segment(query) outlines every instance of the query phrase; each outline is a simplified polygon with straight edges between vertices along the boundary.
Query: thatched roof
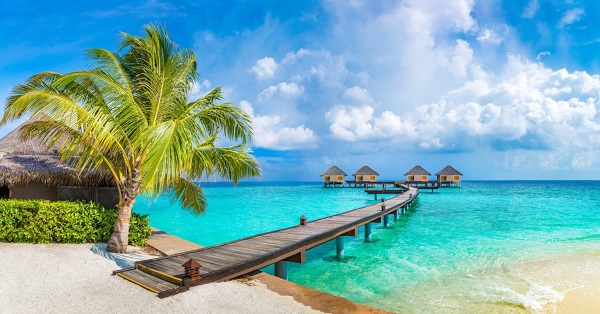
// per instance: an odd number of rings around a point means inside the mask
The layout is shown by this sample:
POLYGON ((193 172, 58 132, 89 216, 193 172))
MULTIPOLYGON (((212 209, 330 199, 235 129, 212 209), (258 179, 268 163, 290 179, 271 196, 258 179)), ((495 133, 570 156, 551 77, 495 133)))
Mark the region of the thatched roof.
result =
MULTIPOLYGON (((0 185, 7 185, 9 186, 27 184, 31 182, 41 182, 47 185, 103 186, 112 181, 112 177, 95 172, 88 172, 82 173, 78 170, 61 161, 54 148, 48 151, 44 145, 37 139, 21 140, 20 136, 21 126, 20 126, 0 140, 0 185)), ((26 122, 23 125, 33 121, 31 118, 26 122)))
POLYGON ((330 176, 335 175, 340 175, 347 176, 347 174, 339 168, 337 166, 333 166, 328 169, 328 170, 321 174, 321 176, 325 176, 326 175, 330 176))
POLYGON ((369 167, 365 165, 356 171, 353 175, 353 176, 360 175, 374 175, 378 176, 379 174, 369 167))
POLYGON ((458 171, 454 168, 451 166, 449 165, 447 166, 435 174, 438 175, 462 175, 460 176, 464 175, 458 171))
POLYGON ((404 174, 405 176, 412 175, 425 175, 430 176, 431 174, 421 167, 422 166, 416 165, 406 173, 404 174))
POLYGON ((21 140, 20 133, 22 126, 31 122, 36 121, 32 118, 27 121, 5 136, 4 138, 0 139, 0 154, 17 155, 56 155, 56 149, 51 149, 49 152, 46 148, 39 140, 35 139, 21 140))

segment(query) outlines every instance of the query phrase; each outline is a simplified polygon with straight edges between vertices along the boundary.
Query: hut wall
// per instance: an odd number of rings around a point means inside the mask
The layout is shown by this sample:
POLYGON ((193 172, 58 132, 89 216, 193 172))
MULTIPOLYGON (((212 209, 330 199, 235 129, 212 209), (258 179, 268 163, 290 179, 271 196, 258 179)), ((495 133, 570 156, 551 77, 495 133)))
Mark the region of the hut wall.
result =
POLYGON ((11 198, 22 199, 38 199, 53 200, 53 201, 58 199, 58 194, 57 187, 53 186, 48 186, 40 182, 31 182, 27 185, 15 185, 11 190, 11 198))
POLYGON ((369 182, 376 182, 377 180, 377 176, 373 175, 360 175, 356 176, 356 181, 369 182))
POLYGON ((90 201, 97 203, 106 208, 115 208, 118 204, 119 200, 118 189, 114 187, 90 187, 68 186, 58 186, 58 199, 63 200, 73 201, 77 200, 90 201))
POLYGON ((460 182, 461 180, 461 176, 459 175, 440 175, 442 176, 438 176, 438 181, 443 182, 460 182))
POLYGON ((429 177, 426 175, 408 175, 407 177, 407 181, 416 182, 425 182, 429 181, 429 177))

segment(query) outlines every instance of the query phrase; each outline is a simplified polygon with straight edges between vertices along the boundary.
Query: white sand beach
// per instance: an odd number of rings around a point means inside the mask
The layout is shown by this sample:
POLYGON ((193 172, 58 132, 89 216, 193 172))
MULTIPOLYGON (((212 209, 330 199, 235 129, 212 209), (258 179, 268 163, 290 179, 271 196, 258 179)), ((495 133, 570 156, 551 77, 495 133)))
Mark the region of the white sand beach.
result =
MULTIPOLYGON (((148 291, 112 274, 114 270, 132 265, 134 261, 153 257, 136 248, 131 248, 131 252, 126 254, 106 253, 104 244, 82 244, 78 245, 60 244, 22 244, 0 243, 0 313, 166 313, 313 313, 322 313, 298 302, 291 296, 281 295, 268 289, 266 285, 257 280, 233 281, 197 286, 187 292, 163 299, 148 291)), ((565 296, 557 303, 550 303, 534 312, 551 313, 600 313, 600 274, 596 271, 600 265, 600 255, 576 256, 561 259, 526 263, 518 267, 519 274, 562 292, 565 296)))
POLYGON ((55 244, 44 245, 0 243, 0 313, 7 313, 191 313, 321 313, 295 301, 289 296, 283 296, 269 290, 259 282, 251 281, 247 283, 232 281, 195 287, 187 292, 160 300, 156 295, 121 278, 112 275, 112 271, 131 265, 133 261, 150 257, 139 251, 125 254, 113 254, 105 252, 104 245, 83 244, 79 245, 55 244))

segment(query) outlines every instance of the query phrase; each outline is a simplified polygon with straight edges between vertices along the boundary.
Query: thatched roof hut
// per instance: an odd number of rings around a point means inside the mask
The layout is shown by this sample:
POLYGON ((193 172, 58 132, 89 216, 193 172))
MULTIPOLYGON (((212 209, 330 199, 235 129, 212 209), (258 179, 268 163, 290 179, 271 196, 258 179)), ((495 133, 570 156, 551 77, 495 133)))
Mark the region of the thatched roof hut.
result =
POLYGON ((436 176, 441 176, 443 175, 448 176, 452 176, 457 175, 462 176, 463 174, 458 171, 454 168, 452 166, 448 165, 438 172, 437 171, 436 176))
POLYGON ((422 176, 423 175, 430 176, 431 174, 419 165, 416 165, 406 173, 403 175, 407 176, 416 175, 422 176))
POLYGON ((369 167, 365 165, 356 171, 353 175, 355 179, 356 182, 374 182, 376 181, 379 174, 369 167))
POLYGON ((356 171, 353 175, 353 176, 362 175, 373 175, 378 176, 379 174, 371 168, 365 165, 356 171))
POLYGON ((30 119, 22 125, 18 127, 0 140, 0 186, 26 185, 32 182, 39 182, 49 186, 67 185, 72 186, 106 186, 108 182, 112 182, 112 177, 95 172, 82 172, 61 161, 56 149, 47 150, 45 146, 37 139, 21 140, 21 130, 22 126, 34 120, 30 119))
POLYGON ((337 176, 341 175, 343 176, 347 176, 347 174, 338 167, 337 166, 333 166, 328 169, 328 170, 321 174, 321 176, 337 176))
POLYGON ((449 165, 444 168, 438 172, 436 173, 437 179, 441 186, 447 187, 456 186, 460 186, 461 179, 462 173, 461 173, 451 166, 450 167, 449 165))
POLYGON ((342 184, 346 182, 345 179, 346 173, 336 166, 331 166, 328 170, 321 174, 326 187, 329 184, 342 184))

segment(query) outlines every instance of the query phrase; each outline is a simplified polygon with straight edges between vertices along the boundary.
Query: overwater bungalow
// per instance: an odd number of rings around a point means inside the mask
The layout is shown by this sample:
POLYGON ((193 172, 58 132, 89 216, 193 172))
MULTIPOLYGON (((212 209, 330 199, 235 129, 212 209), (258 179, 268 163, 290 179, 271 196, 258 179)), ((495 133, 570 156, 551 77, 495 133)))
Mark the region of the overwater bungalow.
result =
POLYGON ((340 184, 342 185, 346 182, 345 178, 347 175, 346 173, 336 166, 331 166, 328 170, 321 174, 325 186, 334 185, 334 186, 340 184))
POLYGON ((431 174, 420 166, 416 165, 406 173, 403 175, 407 177, 406 181, 410 182, 425 182, 429 181, 429 177, 431 174))
POLYGON ((45 146, 37 139, 21 140, 21 125, 0 140, 0 198, 63 200, 75 200, 94 201, 106 207, 114 207, 118 202, 118 192, 112 183, 112 178, 97 172, 82 172, 61 161, 56 149, 47 150, 45 146))
POLYGON ((436 173, 437 179, 440 185, 444 187, 454 187, 452 186, 460 187, 462 173, 461 173, 454 168, 452 166, 448 165, 438 172, 436 173))
POLYGON ((379 176, 379 174, 371 168, 365 165, 356 171, 353 175, 357 183, 364 182, 376 182, 377 180, 377 176, 379 176))

